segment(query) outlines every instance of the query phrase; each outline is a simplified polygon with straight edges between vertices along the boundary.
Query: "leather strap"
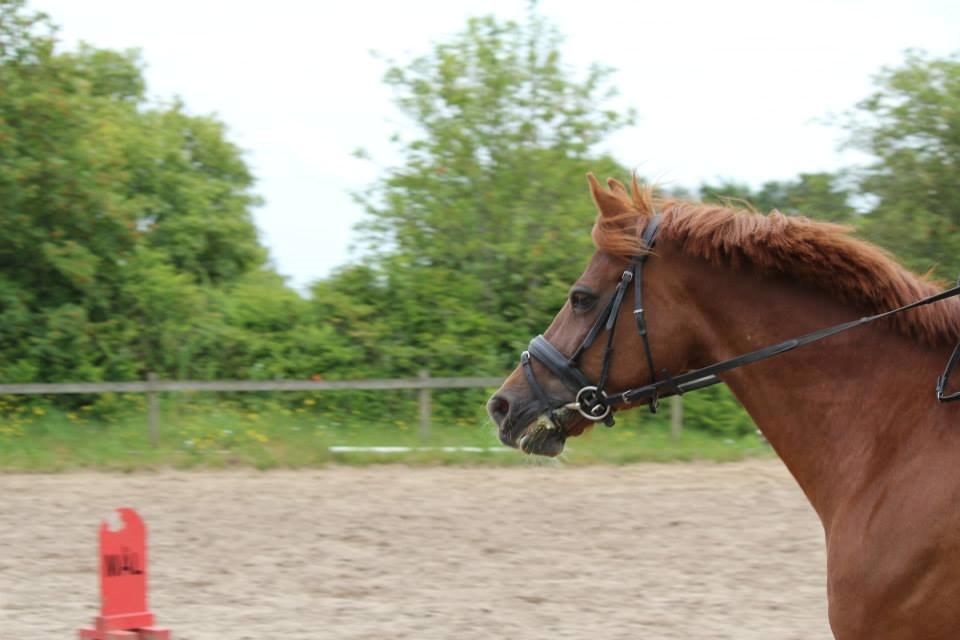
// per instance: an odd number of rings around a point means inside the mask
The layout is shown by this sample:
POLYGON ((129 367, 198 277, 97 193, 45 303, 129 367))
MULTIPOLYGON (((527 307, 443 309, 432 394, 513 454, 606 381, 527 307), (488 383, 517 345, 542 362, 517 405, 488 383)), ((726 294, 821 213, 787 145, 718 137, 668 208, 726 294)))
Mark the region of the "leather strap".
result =
MULTIPOLYGON (((794 349, 878 320, 918 307, 934 303, 960 294, 960 285, 934 295, 888 311, 822 329, 766 347, 677 376, 673 378, 608 396, 607 400, 612 405, 628 404, 644 400, 650 397, 668 397, 721 382, 716 374, 734 369, 790 351, 794 349)), ((948 365, 943 378, 945 383, 950 371, 960 358, 956 349, 948 365)))
POLYGON ((533 356, 542 363, 570 389, 575 392, 584 387, 593 385, 579 369, 571 365, 569 360, 560 352, 542 335, 538 335, 529 343, 528 350, 524 352, 529 356, 533 356))
MULTIPOLYGON (((650 253, 644 253, 634 258, 634 317, 638 332, 642 341, 652 384, 657 381, 656 371, 652 356, 652 351, 649 340, 642 294, 643 268, 650 253)), ((649 221, 644 230, 641 239, 647 252, 651 250, 661 221, 661 215, 658 213, 649 221)), ((656 413, 658 406, 658 397, 654 395, 649 398, 649 406, 651 413, 656 413)))
POLYGON ((545 408, 549 409, 552 414, 553 409, 550 408, 552 405, 549 398, 536 379, 532 369, 531 355, 528 351, 524 351, 521 355, 521 363, 524 374, 528 383, 533 390, 541 405, 545 408))
POLYGON ((950 375, 960 360, 960 343, 958 343, 954 349, 946 365, 943 373, 937 378, 936 393, 937 399, 941 402, 947 402, 960 400, 960 391, 955 392, 948 394, 944 393, 945 388, 949 381, 950 375))

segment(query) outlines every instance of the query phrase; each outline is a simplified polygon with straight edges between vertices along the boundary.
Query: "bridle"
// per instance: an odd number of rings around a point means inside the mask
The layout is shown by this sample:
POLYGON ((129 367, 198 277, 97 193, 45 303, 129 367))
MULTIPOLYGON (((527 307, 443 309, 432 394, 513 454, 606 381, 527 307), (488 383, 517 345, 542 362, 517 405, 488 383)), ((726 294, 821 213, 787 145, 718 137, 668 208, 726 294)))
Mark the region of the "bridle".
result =
MULTIPOLYGON (((656 382, 656 373, 649 342, 642 300, 642 281, 643 267, 649 255, 645 253, 632 258, 628 269, 624 271, 611 299, 601 311, 579 346, 568 359, 542 335, 536 336, 521 355, 521 364, 528 382, 542 405, 549 409, 552 418, 555 410, 562 407, 552 407, 547 396, 537 381, 532 368, 532 358, 539 360, 569 388, 576 392, 575 408, 588 420, 604 422, 608 427, 613 425, 613 406, 605 389, 613 352, 613 339, 620 310, 628 286, 633 282, 635 307, 633 313, 637 329, 643 344, 652 381, 656 382), (607 331, 607 341, 598 382, 593 385, 579 367, 580 356, 595 342, 602 329, 607 331)), ((649 249, 653 246, 662 216, 656 214, 645 227, 641 239, 644 246, 649 249)), ((656 411, 659 397, 657 393, 649 395, 649 406, 652 413, 656 411)), ((573 408, 565 403, 564 408, 573 408)))
MULTIPOLYGON (((542 335, 536 336, 521 355, 521 366, 528 383, 539 401, 540 411, 546 412, 554 423, 559 424, 556 411, 576 409, 585 419, 612 427, 614 409, 646 401, 651 412, 655 413, 661 398, 678 395, 722 382, 718 374, 784 353, 793 349, 898 313, 960 295, 960 285, 895 309, 822 329, 675 376, 663 369, 659 380, 653 361, 643 305, 642 290, 643 268, 655 243, 662 217, 658 212, 647 223, 641 235, 641 242, 648 252, 633 257, 623 274, 610 300, 597 317, 581 343, 570 357, 565 356, 542 335), (610 394, 605 389, 614 351, 613 342, 618 318, 627 289, 632 281, 634 288, 634 318, 644 349, 651 382, 646 385, 610 394), (534 357, 576 395, 574 403, 553 403, 537 380, 531 364, 534 357), (580 358, 595 342, 602 330, 608 333, 598 382, 592 383, 580 367, 580 358)), ((960 361, 960 343, 951 354, 943 373, 937 378, 936 397, 941 403, 960 399, 960 391, 949 394, 944 393, 951 372, 960 361)))

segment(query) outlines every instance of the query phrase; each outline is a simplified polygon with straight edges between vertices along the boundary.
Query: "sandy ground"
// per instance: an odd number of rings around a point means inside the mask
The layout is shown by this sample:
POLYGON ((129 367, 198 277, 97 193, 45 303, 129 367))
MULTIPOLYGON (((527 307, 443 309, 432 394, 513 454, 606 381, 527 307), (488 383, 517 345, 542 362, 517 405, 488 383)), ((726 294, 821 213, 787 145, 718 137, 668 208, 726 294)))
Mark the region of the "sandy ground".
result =
POLYGON ((823 539, 818 519, 778 460, 718 465, 688 464, 577 468, 543 467, 490 469, 377 467, 285 472, 169 472, 145 474, 0 475, 0 640, 65 640, 96 614, 96 530, 100 518, 118 505, 138 508, 151 530, 151 608, 180 640, 312 638, 351 639, 573 638, 827 640, 823 539))

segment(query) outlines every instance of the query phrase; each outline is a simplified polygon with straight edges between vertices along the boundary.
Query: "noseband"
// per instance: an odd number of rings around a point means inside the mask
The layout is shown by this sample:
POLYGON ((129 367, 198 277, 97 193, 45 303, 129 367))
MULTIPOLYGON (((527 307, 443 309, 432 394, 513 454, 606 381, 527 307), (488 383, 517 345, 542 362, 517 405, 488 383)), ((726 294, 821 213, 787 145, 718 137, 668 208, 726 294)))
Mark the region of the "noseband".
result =
MULTIPOLYGON (((570 357, 566 357, 542 335, 536 336, 521 355, 521 365, 528 383, 537 397, 541 411, 545 411, 555 423, 559 424, 556 413, 560 409, 576 409, 585 419, 610 426, 614 424, 613 412, 615 408, 646 401, 652 414, 656 412, 660 398, 676 395, 722 382, 717 374, 778 355, 796 348, 898 313, 960 295, 960 285, 895 309, 822 329, 673 377, 665 368, 658 379, 650 346, 642 299, 642 283, 643 267, 650 254, 645 253, 631 258, 628 269, 624 271, 611 299, 597 317, 582 342, 570 357), (626 291, 632 281, 634 288, 634 318, 644 349, 651 380, 647 385, 608 395, 605 389, 614 349, 613 342, 617 321, 626 291), (576 394, 574 402, 558 404, 552 402, 537 380, 531 364, 534 357, 576 394), (580 368, 580 356, 592 346, 603 329, 608 333, 598 381, 594 385, 580 368)), ((951 355, 942 375, 937 379, 936 396, 940 402, 960 400, 960 392, 945 395, 944 390, 951 372, 960 362, 960 343, 951 355)), ((654 246, 662 215, 657 213, 649 221, 640 236, 644 247, 649 250, 654 246)))

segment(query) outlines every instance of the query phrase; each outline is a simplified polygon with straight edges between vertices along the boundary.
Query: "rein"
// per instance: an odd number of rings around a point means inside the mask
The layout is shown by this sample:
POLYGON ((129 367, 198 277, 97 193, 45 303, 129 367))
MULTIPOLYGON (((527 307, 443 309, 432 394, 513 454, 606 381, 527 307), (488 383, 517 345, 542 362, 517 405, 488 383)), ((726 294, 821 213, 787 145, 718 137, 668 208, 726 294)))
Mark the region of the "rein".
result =
MULTIPOLYGON (((558 409, 576 409, 585 419, 613 426, 613 409, 640 402, 647 402, 651 412, 655 414, 660 398, 678 395, 722 382, 717 374, 776 356, 794 349, 905 311, 960 295, 960 285, 894 309, 828 327, 675 376, 662 369, 663 378, 658 380, 652 357, 642 303, 642 268, 650 254, 632 257, 629 268, 624 271, 611 300, 601 312, 573 355, 566 357, 542 335, 536 336, 521 355, 521 364, 526 378, 543 408, 556 423, 555 414, 558 409), (619 313, 627 287, 632 281, 634 285, 635 296, 633 313, 643 344, 652 383, 612 394, 606 394, 605 386, 613 353, 613 339, 619 313), (534 375, 531 362, 534 357, 577 394, 574 402, 557 405, 551 402, 534 375), (578 366, 581 354, 594 343, 602 329, 608 332, 599 381, 594 385, 578 366)), ((960 363, 960 344, 958 342, 936 384, 936 399, 941 402, 960 400, 960 391, 949 394, 943 393, 953 369, 960 363)), ((646 225, 641 238, 647 248, 652 249, 661 220, 659 212, 646 225)))

